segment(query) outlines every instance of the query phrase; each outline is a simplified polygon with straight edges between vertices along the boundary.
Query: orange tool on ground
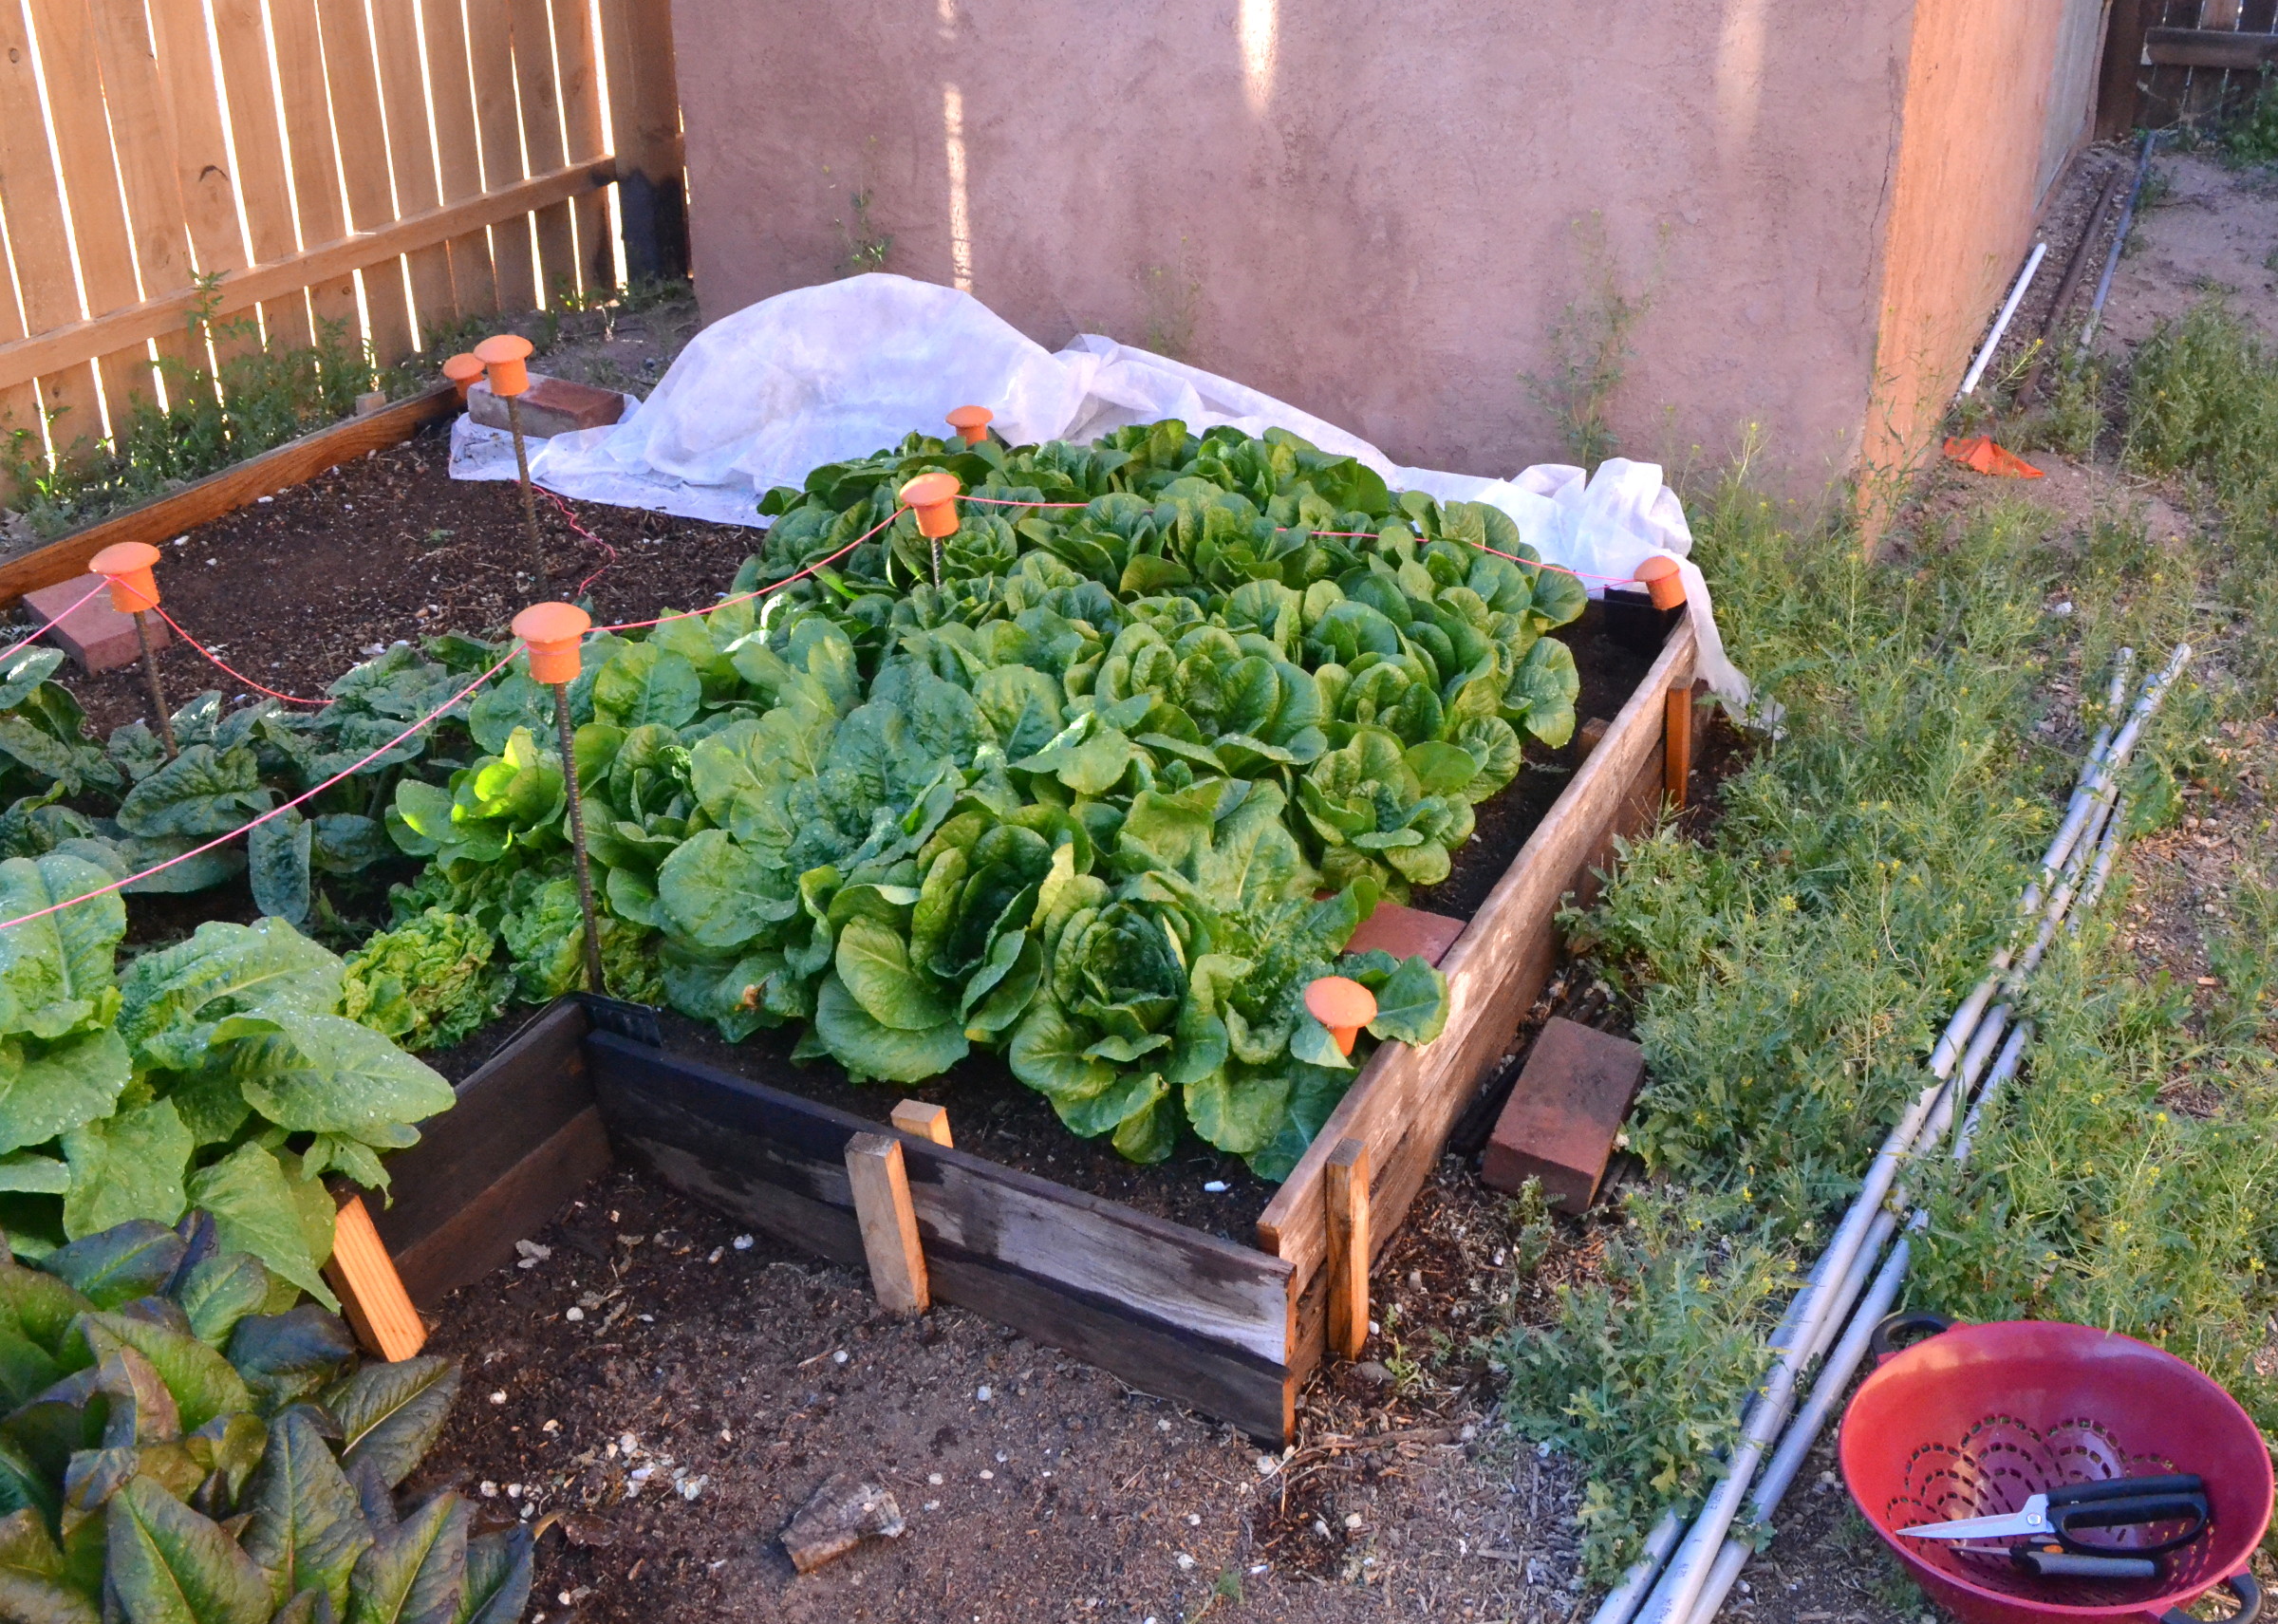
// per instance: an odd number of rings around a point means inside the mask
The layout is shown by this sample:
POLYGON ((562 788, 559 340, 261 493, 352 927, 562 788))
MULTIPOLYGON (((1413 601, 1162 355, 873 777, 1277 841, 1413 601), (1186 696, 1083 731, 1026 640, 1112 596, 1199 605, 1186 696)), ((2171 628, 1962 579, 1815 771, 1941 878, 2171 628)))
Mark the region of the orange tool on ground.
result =
POLYGON ((1948 438, 1942 449, 1946 457, 1983 475, 2025 478, 2041 478, 2045 476, 2043 472, 2016 455, 1997 445, 1989 436, 1948 438))

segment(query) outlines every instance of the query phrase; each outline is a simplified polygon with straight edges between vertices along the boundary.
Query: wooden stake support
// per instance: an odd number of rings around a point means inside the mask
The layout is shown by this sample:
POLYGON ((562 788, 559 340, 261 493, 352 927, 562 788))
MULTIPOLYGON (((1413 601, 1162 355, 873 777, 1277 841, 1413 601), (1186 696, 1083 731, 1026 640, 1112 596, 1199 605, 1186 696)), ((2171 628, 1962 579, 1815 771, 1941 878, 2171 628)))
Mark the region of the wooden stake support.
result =
POLYGON ((1329 1336, 1334 1351, 1350 1360, 1359 1358, 1369 1335, 1369 1272, 1372 1244, 1370 1204, 1370 1156, 1365 1143, 1350 1138, 1341 1141, 1329 1158, 1325 1170, 1329 1267, 1329 1336))
POLYGON ((1694 712, 1691 685, 1669 688, 1666 695, 1665 739, 1665 789, 1673 810, 1681 810, 1686 806, 1687 787, 1691 766, 1694 712))
POLYGON ((416 1356, 425 1343, 427 1333, 359 1194, 350 1194, 338 1209, 332 1256, 324 1273, 342 1301, 345 1316, 362 1345, 390 1362, 416 1356))
POLYGON ((945 1108, 937 1104, 905 1099, 894 1107, 891 1113, 891 1124, 898 1129, 946 1148, 953 1148, 949 1117, 945 1108))
POLYGON ((930 1309, 930 1288, 900 1140, 865 1132, 848 1141, 845 1158, 864 1249, 876 1297, 890 1312, 922 1316, 930 1309))

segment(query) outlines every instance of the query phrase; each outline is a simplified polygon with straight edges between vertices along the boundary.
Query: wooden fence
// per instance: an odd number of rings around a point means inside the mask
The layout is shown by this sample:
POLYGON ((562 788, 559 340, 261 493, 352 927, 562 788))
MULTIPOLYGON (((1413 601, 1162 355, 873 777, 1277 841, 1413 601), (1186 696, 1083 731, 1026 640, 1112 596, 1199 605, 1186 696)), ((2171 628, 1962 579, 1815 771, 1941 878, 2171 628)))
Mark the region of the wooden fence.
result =
POLYGON ((2183 121, 2209 127, 2236 115, 2255 96, 2278 63, 2278 0, 2113 0, 2100 101, 2099 134, 2118 138, 2136 128, 2157 128, 2183 121))
POLYGON ((46 424, 57 450, 103 437, 104 418, 136 392, 153 396, 156 356, 200 360, 189 322, 202 298, 223 318, 254 311, 271 343, 307 344, 325 323, 392 364, 461 318, 530 309, 616 280, 616 246, 606 187, 622 181, 626 261, 636 276, 682 269, 678 114, 668 0, 0 0, 0 431, 46 424))

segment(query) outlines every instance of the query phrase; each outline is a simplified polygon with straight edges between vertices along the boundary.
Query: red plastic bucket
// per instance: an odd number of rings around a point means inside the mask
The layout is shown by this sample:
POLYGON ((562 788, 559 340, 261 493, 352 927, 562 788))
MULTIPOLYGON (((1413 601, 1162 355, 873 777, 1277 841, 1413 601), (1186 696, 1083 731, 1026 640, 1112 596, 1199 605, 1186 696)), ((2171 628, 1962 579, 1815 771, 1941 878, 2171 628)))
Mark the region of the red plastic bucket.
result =
MULTIPOLYGON (((2221 1387, 2183 1360, 2125 1335, 2061 1322, 2018 1321, 1952 1327, 1884 1358, 1850 1402, 1841 1428, 1839 1456, 1847 1488, 1878 1536, 1930 1596, 1970 1624, 2023 1624, 2062 1619, 2192 1620, 2172 1613, 2219 1584, 2231 1585, 2242 1603, 2235 1624, 2252 1624, 2260 1595, 2247 1570, 2272 1514, 2273 1478, 2269 1453, 2253 1421, 2221 1387), (2069 1483, 2175 1472, 2203 1478, 2213 1516, 2199 1538, 2165 1557, 2159 1577, 2135 1580, 2043 1579, 1993 1559, 1957 1554, 1939 1541, 1899 1538, 1898 1526, 2016 1511, 2028 1496, 2069 1483)), ((2133 1539, 2157 1537, 2157 1528, 2108 1530, 2118 1551, 2133 1539)))

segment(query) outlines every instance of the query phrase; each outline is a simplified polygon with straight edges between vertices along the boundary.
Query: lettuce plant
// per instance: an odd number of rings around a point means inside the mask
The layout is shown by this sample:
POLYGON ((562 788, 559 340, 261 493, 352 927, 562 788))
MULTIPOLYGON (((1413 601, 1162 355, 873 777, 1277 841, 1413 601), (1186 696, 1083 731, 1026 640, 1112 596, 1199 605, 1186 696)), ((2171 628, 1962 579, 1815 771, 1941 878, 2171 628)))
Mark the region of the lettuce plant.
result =
POLYGON ((385 1619, 430 1624, 513 1624, 528 1604, 532 1539, 526 1528, 472 1537, 469 1505, 449 1489, 401 1514, 394 1493, 438 1438, 460 1380, 456 1365, 438 1357, 360 1365, 347 1327, 225 1241, 226 1225, 196 1211, 172 1228, 140 1219, 89 1235, 47 1254, 35 1269, 0 1259, 0 1615, 45 1624, 90 1624, 120 1616, 135 1624, 312 1624, 321 1619, 385 1619))
POLYGON ((332 1206, 318 1175, 334 1168, 369 1186, 387 1182, 376 1152, 417 1142, 412 1123, 453 1104, 451 1086, 375 1030, 344 1017, 341 961, 278 919, 250 926, 209 921, 185 942, 141 955, 115 979, 112 961, 125 928, 124 905, 95 864, 62 851, 0 862, 0 917, 21 921, 0 931, 0 1214, 16 1253, 30 1257, 136 1218, 170 1224, 194 1204, 211 1211, 230 1246, 257 1255, 271 1271, 329 1304, 319 1269, 328 1251, 332 1206), (40 918, 25 917, 76 898, 84 900, 40 918))

